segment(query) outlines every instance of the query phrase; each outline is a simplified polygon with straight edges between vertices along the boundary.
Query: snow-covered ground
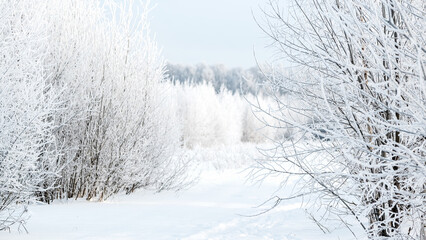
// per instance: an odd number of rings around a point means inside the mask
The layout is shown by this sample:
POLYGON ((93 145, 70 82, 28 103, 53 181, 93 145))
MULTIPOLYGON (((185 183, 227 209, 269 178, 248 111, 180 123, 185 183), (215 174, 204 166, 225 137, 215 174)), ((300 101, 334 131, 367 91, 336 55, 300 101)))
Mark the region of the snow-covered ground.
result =
MULTIPOLYGON (((201 173, 198 183, 186 190, 179 192, 166 192, 156 193, 145 191, 140 191, 131 195, 119 195, 102 202, 88 202, 83 200, 62 202, 57 201, 50 205, 36 205, 30 206, 29 210, 31 217, 26 225, 27 233, 21 228, 21 233, 15 232, 0 232, 0 239, 38 239, 42 240, 79 239, 91 240, 98 239, 198 239, 273 239, 288 240, 355 239, 346 229, 341 229, 329 234, 325 234, 307 217, 298 200, 284 202, 273 210, 258 216, 253 216, 271 206, 272 202, 260 207, 256 207, 275 194, 280 182, 279 178, 266 179, 262 184, 247 181, 247 163, 225 169, 218 169, 219 163, 212 162, 212 151, 199 151, 206 156, 206 163, 197 166, 201 173)), ((225 152, 214 156, 226 156, 226 149, 221 149, 225 152)))

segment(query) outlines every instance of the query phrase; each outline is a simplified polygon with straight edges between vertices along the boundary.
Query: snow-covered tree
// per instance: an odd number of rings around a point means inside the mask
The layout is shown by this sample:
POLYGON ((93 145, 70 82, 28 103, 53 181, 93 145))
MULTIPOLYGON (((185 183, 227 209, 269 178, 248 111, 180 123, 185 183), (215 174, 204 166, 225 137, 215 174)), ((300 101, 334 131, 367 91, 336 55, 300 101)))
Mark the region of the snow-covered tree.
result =
POLYGON ((278 51, 295 66, 294 75, 276 75, 268 78, 269 93, 287 92, 300 103, 297 107, 276 97, 277 106, 274 111, 266 111, 281 122, 275 127, 288 125, 300 132, 301 138, 292 142, 278 141, 276 146, 281 155, 274 154, 271 161, 262 165, 273 172, 299 176, 300 189, 292 197, 314 195, 316 205, 325 209, 325 218, 339 218, 348 226, 341 216, 345 214, 352 215, 371 239, 424 239, 426 216, 426 99, 425 50, 426 16, 423 1, 377 0, 329 0, 291 1, 289 10, 285 11, 279 2, 271 0, 267 12, 265 30, 273 40, 278 51), (287 111, 307 116, 311 121, 300 123, 284 116, 287 111))
POLYGON ((212 84, 218 94, 223 86, 229 91, 245 94, 249 93, 256 94, 259 89, 257 84, 264 81, 265 76, 260 71, 258 67, 253 67, 248 69, 234 68, 229 69, 222 65, 213 65, 211 66, 203 64, 198 64, 195 66, 187 66, 176 64, 168 64, 167 65, 168 74, 171 81, 178 81, 181 83, 190 82, 194 84, 201 84, 205 82, 212 84))

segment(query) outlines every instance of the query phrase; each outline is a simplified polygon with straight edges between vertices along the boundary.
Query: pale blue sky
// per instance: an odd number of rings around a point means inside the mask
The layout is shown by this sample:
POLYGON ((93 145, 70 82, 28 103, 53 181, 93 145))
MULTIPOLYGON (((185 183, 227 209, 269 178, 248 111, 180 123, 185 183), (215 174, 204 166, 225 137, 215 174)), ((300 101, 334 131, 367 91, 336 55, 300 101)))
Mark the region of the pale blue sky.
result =
POLYGON ((259 60, 264 60, 269 54, 265 52, 271 51, 265 48, 268 42, 264 34, 255 23, 252 14, 252 9, 256 15, 260 14, 259 9, 259 5, 265 2, 262 0, 151 0, 151 7, 155 8, 150 12, 151 30, 156 36, 157 41, 162 48, 164 57, 171 63, 191 64, 195 64, 203 62, 207 64, 224 64, 230 67, 248 67, 255 66, 255 60, 253 54, 253 47, 259 60))

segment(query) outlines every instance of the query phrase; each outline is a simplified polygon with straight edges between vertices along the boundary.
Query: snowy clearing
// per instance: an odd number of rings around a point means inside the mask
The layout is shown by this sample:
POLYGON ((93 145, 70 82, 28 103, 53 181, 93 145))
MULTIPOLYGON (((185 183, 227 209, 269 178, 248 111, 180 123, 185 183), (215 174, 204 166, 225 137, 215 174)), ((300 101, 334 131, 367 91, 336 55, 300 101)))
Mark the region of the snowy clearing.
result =
MULTIPOLYGON (((206 161, 202 164, 198 164, 197 169, 201 172, 198 183, 191 188, 180 192, 166 192, 156 193, 144 191, 139 191, 130 195, 119 195, 111 198, 104 202, 88 202, 83 200, 73 201, 56 201, 50 205, 35 205, 28 207, 31 216, 26 225, 28 235, 23 228, 19 234, 14 228, 12 233, 0 232, 0 239, 56 239, 84 239, 88 240, 103 239, 236 239, 282 239, 286 240, 355 239, 346 229, 340 229, 330 234, 325 234, 307 217, 298 200, 284 202, 273 210, 262 215, 250 217, 267 209, 272 203, 266 205, 262 207, 256 207, 275 194, 280 184, 280 178, 268 178, 261 184, 247 181, 247 170, 248 162, 238 167, 234 165, 226 170, 217 169, 232 158, 241 157, 237 150, 243 151, 254 150, 253 146, 234 147, 234 154, 229 154, 230 149, 222 148, 196 151, 200 161, 203 157, 206 161), (213 156, 221 157, 223 159, 214 161, 213 156), (216 150, 218 154, 212 154, 216 150)), ((288 186, 280 192, 292 187, 288 186)))

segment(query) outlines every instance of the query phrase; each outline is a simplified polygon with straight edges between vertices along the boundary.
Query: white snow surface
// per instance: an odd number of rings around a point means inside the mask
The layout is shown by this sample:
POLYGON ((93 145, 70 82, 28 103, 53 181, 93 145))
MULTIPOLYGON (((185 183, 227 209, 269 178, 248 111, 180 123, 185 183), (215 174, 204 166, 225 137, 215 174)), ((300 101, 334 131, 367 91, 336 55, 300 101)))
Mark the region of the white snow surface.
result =
MULTIPOLYGON (((0 233, 0 239, 10 240, 21 239, 59 240, 80 239, 84 240, 175 239, 197 240, 202 239, 261 239, 304 240, 355 239, 349 231, 343 228, 339 228, 331 234, 325 234, 307 216, 300 200, 285 201, 270 211, 257 215, 272 206, 273 201, 258 207, 268 199, 276 195, 281 182, 279 177, 267 178, 261 183, 248 180, 248 164, 242 164, 225 169, 217 169, 217 164, 212 164, 211 159, 203 164, 198 164, 199 181, 189 189, 178 192, 167 192, 155 193, 150 191, 142 190, 130 195, 118 195, 103 202, 90 202, 83 200, 56 201, 49 205, 33 205, 29 207, 30 218, 25 226, 28 232, 23 229, 11 229, 11 233, 4 231, 0 233)), ((292 186, 287 186, 278 193, 289 190, 292 186)))

